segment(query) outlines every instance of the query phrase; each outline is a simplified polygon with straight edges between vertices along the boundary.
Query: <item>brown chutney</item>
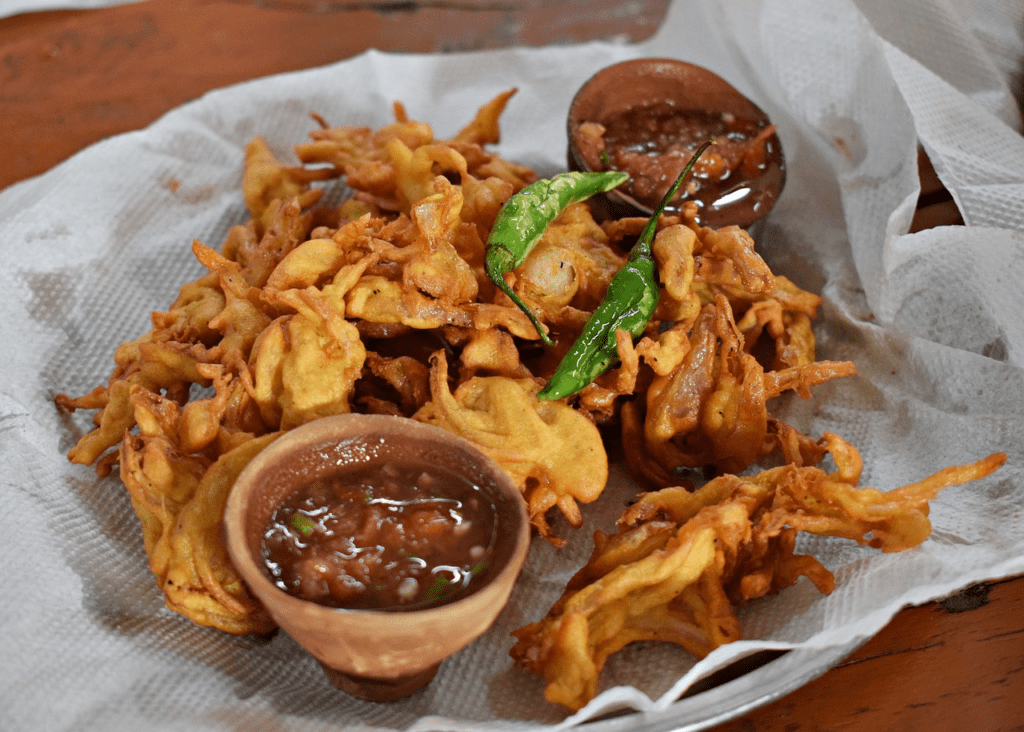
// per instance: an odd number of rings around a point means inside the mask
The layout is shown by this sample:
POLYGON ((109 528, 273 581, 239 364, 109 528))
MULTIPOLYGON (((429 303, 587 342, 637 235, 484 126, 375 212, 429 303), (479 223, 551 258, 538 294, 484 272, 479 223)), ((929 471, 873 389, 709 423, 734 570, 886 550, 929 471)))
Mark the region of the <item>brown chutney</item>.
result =
POLYGON ((451 602, 470 593, 486 574, 498 531, 494 506, 487 494, 460 475, 443 468, 392 464, 363 466, 318 479, 304 485, 277 507, 264 532, 262 550, 266 568, 277 587, 292 595, 332 607, 358 609, 412 609, 451 602))
POLYGON ((620 190, 651 210, 655 208, 701 144, 710 139, 716 143, 702 154, 674 201, 666 207, 667 212, 679 211, 682 201, 694 201, 698 206, 698 219, 715 218, 708 215, 717 209, 760 206, 764 203, 755 187, 776 157, 772 148, 775 127, 763 120, 743 119, 729 113, 681 110, 668 101, 635 106, 607 118, 599 125, 589 126, 588 134, 600 135, 601 158, 609 169, 629 171, 631 177, 620 190))

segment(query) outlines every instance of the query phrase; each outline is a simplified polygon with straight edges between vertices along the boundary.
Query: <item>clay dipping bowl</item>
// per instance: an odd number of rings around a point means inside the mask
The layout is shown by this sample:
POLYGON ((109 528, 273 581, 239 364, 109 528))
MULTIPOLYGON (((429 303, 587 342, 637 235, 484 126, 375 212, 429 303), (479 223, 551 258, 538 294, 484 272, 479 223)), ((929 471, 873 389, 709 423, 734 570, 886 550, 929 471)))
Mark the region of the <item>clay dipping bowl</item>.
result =
MULTIPOLYGON (((599 71, 582 86, 572 101, 567 119, 568 165, 571 170, 607 170, 608 166, 602 159, 603 143, 595 145, 592 123, 606 127, 616 119, 639 110, 657 108, 674 116, 737 121, 763 130, 759 143, 765 146, 759 160, 746 162, 742 172, 736 168, 715 199, 701 205, 698 216, 699 224, 716 228, 733 224, 749 230, 769 213, 782 191, 785 181, 785 164, 781 144, 766 114, 727 82, 707 69, 674 59, 644 58, 615 64, 599 71)), ((650 217, 660 198, 660 194, 647 203, 629 195, 620 187, 591 201, 599 218, 650 217)), ((664 185, 665 190, 689 158, 689 153, 683 158, 676 157, 676 169, 664 185)), ((639 139, 645 134, 637 122, 634 134, 639 139)), ((650 151, 646 155, 656 157, 661 153, 650 151)), ((691 175, 691 180, 699 170, 700 162, 691 175)), ((677 203, 669 207, 669 212, 680 207, 677 203)), ((702 158, 716 151, 714 145, 702 158)), ((625 167, 635 177, 638 171, 625 167)), ((681 202, 690 198, 684 193, 681 202)))
POLYGON ((516 485, 500 467, 468 441, 436 427, 400 417, 348 414, 321 418, 286 433, 263 450, 239 476, 229 496, 224 519, 229 556, 245 582, 281 628, 318 660, 332 684, 356 697, 379 701, 406 697, 429 683, 443 660, 471 642, 487 630, 506 603, 527 555, 530 532, 525 504, 516 485), (296 490, 315 479, 344 472, 347 467, 396 463, 445 467, 467 477, 493 500, 500 534, 481 584, 474 592, 446 604, 406 610, 339 609, 298 598, 275 586, 265 566, 262 551, 262 535, 277 506, 296 490))

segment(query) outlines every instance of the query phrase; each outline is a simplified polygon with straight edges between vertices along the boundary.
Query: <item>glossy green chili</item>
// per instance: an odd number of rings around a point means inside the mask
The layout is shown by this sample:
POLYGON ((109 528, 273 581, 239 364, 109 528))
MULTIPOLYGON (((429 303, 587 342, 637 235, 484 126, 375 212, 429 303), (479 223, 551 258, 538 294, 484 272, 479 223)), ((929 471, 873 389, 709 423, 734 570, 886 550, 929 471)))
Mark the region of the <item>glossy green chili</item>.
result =
POLYGON ((709 141, 700 147, 680 174, 644 227, 625 264, 610 281, 605 296, 587 321, 580 335, 563 358, 548 383, 537 395, 539 399, 554 400, 574 395, 603 373, 618 360, 616 334, 618 330, 626 330, 635 338, 645 330, 658 305, 659 289, 656 263, 653 256, 652 243, 661 215, 702 153, 713 143, 709 141))
POLYGON ((539 319, 505 281, 504 275, 521 266, 539 241, 550 222, 570 205, 584 201, 596 194, 609 191, 628 179, 628 173, 616 171, 603 172, 573 172, 558 174, 549 179, 541 179, 525 187, 509 199, 499 212, 487 240, 484 266, 488 276, 530 319, 543 341, 550 345, 551 341, 539 319))

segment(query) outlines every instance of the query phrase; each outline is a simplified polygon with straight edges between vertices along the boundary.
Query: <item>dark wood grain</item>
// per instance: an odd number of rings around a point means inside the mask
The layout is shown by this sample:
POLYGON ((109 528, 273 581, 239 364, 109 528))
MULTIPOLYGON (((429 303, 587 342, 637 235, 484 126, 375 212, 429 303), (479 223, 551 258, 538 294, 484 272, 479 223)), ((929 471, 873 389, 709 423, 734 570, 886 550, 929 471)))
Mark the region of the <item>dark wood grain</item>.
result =
POLYGON ((17 16, 0 21, 0 107, 3 123, 0 187, 42 173, 85 146, 116 133, 142 128, 169 110, 218 87, 266 75, 316 66, 347 58, 372 47, 403 52, 442 52, 613 38, 641 41, 655 31, 665 12, 668 0, 631 0, 626 14, 620 1, 602 0, 413 3, 270 0, 263 2, 204 2, 200 0, 153 0, 93 11, 57 11, 17 16))
POLYGON ((926 732, 965 730, 992 732, 1024 729, 1024 577, 973 587, 944 602, 935 602, 901 611, 885 629, 832 670, 784 698, 716 728, 716 732, 810 732, 820 730, 926 732))

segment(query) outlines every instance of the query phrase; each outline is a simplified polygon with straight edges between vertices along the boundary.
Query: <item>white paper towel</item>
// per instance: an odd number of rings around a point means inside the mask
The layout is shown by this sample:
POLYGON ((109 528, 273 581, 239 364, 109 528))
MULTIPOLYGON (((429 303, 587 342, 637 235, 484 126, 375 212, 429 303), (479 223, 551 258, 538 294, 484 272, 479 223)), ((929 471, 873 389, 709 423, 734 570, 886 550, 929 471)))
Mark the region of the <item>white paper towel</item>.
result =
MULTIPOLYGON (((895 18, 885 0, 705 0, 673 3, 663 27, 651 41, 633 46, 607 43, 436 56, 368 54, 332 66, 263 79, 210 94, 165 116, 146 130, 103 141, 48 173, 0 192, 0 316, 4 337, 0 453, 6 510, 1 513, 0 708, 5 730, 117 730, 526 729, 567 727, 621 705, 671 714, 678 695, 706 673, 755 648, 843 648, 878 631, 902 606, 932 599, 974 582, 1024 572, 1024 332, 1020 324, 1024 270, 1024 149, 1014 88, 1023 51, 1020 10, 1013 2, 952 4, 941 0, 904 0, 895 18), (165 609, 147 566, 137 522, 120 482, 68 464, 64 454, 89 426, 86 415, 65 416, 52 402, 56 392, 83 393, 108 378, 114 346, 149 329, 149 312, 167 307, 181 285, 203 272, 189 251, 193 237, 216 248, 231 225, 247 218, 238 187, 244 143, 261 133, 285 159, 313 127, 310 110, 337 124, 385 124, 396 98, 443 136, 453 133, 500 90, 520 88, 503 117, 501 154, 550 174, 565 166, 564 118, 573 92, 591 73, 620 59, 659 55, 674 56, 715 70, 762 105, 778 124, 789 166, 788 185, 759 242, 773 268, 827 298, 817 328, 820 358, 855 360, 859 376, 826 384, 808 401, 787 401, 781 416, 813 436, 832 429, 857 445, 866 461, 862 484, 891 489, 945 466, 1005 450, 1009 462, 988 480, 946 490, 932 506, 933 537, 918 549, 891 557, 841 541, 807 538, 803 545, 837 574, 838 588, 825 598, 806 583, 742 609, 746 641, 721 648, 699 664, 674 647, 649 644, 628 648, 609 662, 600 697, 573 718, 542 700, 542 680, 511 665, 509 632, 540 617, 590 551, 591 530, 611 523, 622 503, 614 498, 586 507, 587 523, 561 551, 537 541, 512 601, 490 633, 444 664, 431 686, 409 699, 382 705, 354 700, 330 688, 316 664, 282 633, 269 640, 237 638, 197 626, 165 609), (916 148, 920 140, 970 225, 906 234, 918 192, 916 148)), ((626 475, 615 472, 606 495, 625 497, 634 489, 626 475)))

